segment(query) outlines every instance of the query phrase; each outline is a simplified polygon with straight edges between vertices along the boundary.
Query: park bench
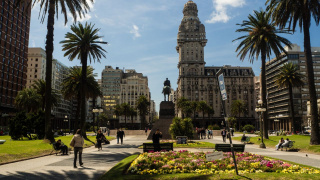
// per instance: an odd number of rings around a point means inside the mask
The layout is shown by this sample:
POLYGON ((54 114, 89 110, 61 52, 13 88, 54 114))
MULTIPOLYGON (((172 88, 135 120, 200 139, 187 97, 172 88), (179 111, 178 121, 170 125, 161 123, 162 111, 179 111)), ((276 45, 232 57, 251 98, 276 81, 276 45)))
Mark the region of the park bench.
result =
POLYGON ((171 151, 169 150, 173 151, 173 143, 162 143, 158 144, 150 143, 143 143, 143 152, 156 151, 161 151, 165 150, 166 151, 171 151))
POLYGON ((57 149, 55 141, 53 144, 52 142, 52 148, 53 148, 50 154, 51 154, 54 152, 56 155, 63 152, 62 151, 61 149, 57 149))
POLYGON ((243 144, 250 142, 250 137, 246 137, 246 139, 245 140, 241 139, 241 142, 245 143, 243 144))
MULTIPOLYGON (((215 149, 216 151, 231 152, 231 148, 230 144, 215 144, 215 149)), ((244 152, 245 146, 245 144, 233 144, 233 148, 235 152, 244 152)))
POLYGON ((293 147, 293 143, 296 141, 289 141, 288 145, 284 146, 282 144, 280 148, 281 148, 282 151, 284 147, 285 149, 286 147, 286 152, 288 148, 289 148, 289 149, 293 147))

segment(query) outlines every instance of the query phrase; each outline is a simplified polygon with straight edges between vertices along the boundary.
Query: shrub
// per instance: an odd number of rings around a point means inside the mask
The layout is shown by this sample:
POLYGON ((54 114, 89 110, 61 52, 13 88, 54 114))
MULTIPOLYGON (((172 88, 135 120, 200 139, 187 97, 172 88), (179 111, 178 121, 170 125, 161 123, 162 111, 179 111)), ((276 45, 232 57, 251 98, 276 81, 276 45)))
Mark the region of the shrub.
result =
POLYGON ((246 125, 242 128, 243 130, 249 132, 251 132, 256 128, 252 125, 248 124, 246 125))
POLYGON ((169 131, 173 139, 175 139, 177 135, 178 136, 186 136, 190 139, 194 138, 193 137, 193 127, 192 120, 189 118, 182 119, 177 117, 176 116, 173 120, 173 122, 170 126, 169 131))
POLYGON ((10 121, 10 130, 9 135, 10 135, 12 139, 16 140, 21 138, 24 136, 29 138, 30 139, 31 139, 30 124, 32 124, 27 122, 27 118, 24 111, 21 112, 17 113, 15 117, 13 117, 10 121), (29 133, 29 137, 28 135, 29 133))
POLYGON ((218 125, 214 124, 216 125, 210 125, 209 124, 208 129, 213 130, 220 130, 221 129, 218 125))

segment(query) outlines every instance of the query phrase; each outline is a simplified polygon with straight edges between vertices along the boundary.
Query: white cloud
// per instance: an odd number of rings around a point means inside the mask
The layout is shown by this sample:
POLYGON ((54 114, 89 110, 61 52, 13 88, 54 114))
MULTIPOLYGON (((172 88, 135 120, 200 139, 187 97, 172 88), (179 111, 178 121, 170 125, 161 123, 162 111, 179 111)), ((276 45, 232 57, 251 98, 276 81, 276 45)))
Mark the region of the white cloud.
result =
POLYGON ((130 33, 134 35, 133 37, 134 39, 142 36, 141 35, 139 32, 139 27, 137 25, 133 25, 131 31, 130 29, 130 33))
POLYGON ((225 23, 229 21, 231 17, 230 18, 230 13, 228 13, 228 12, 231 6, 231 8, 241 7, 245 4, 245 0, 212 0, 213 2, 214 8, 215 10, 211 13, 210 18, 210 19, 205 21, 208 23, 224 22, 225 23))

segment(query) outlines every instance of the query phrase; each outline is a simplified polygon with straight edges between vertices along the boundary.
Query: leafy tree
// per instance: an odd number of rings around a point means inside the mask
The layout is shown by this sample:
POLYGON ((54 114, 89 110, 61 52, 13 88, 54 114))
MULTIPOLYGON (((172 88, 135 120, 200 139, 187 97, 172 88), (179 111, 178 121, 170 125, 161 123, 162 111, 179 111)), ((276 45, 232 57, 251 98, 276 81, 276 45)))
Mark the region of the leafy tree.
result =
MULTIPOLYGON (((46 88, 46 84, 45 80, 41 79, 39 79, 34 81, 33 80, 32 88, 35 89, 37 93, 41 96, 41 103, 42 109, 44 112, 45 108, 45 96, 46 88)), ((51 106, 57 106, 60 100, 60 96, 57 90, 53 89, 52 88, 51 95, 51 106)))
POLYGON ((293 94, 293 87, 299 87, 304 85, 303 79, 304 77, 305 76, 300 73, 299 72, 299 66, 291 63, 286 63, 288 64, 285 64, 281 67, 280 72, 275 78, 276 79, 276 83, 279 87, 280 88, 288 88, 289 92, 290 105, 291 117, 291 123, 293 128, 293 132, 295 133, 297 129, 296 126, 297 123, 293 120, 295 119, 294 117, 295 113, 294 113, 293 94))
POLYGON ((115 115, 119 118, 122 114, 122 110, 123 112, 121 105, 117 104, 114 109, 116 109, 114 111, 114 115, 115 115))
POLYGON ((202 112, 202 113, 203 123, 204 121, 205 112, 207 112, 209 107, 205 101, 202 101, 198 102, 197 110, 202 112))
POLYGON ((137 116, 137 112, 134 108, 130 107, 129 112, 131 118, 132 124, 132 130, 134 126, 133 123, 134 125, 133 121, 133 117, 137 116))
POLYGON ((314 20, 316 25, 318 26, 320 21, 320 0, 266 0, 267 9, 271 12, 276 24, 283 28, 287 27, 294 32, 297 26, 299 27, 301 32, 303 31, 304 35, 304 51, 306 59, 307 76, 309 93, 310 98, 311 116, 311 132, 310 145, 320 145, 320 138, 319 121, 318 117, 317 96, 315 87, 314 76, 313 63, 312 59, 310 35, 310 27, 312 19, 314 20))
POLYGON ((195 121, 195 115, 198 109, 198 106, 199 102, 197 101, 191 101, 190 103, 190 107, 193 113, 193 118, 195 121))
POLYGON ((233 116, 237 116, 238 118, 238 126, 240 130, 240 116, 243 112, 244 114, 246 110, 246 106, 245 103, 241 100, 237 99, 239 100, 236 100, 232 101, 231 108, 231 115, 233 116))
POLYGON ((85 95, 88 90, 87 87, 87 63, 89 58, 90 62, 97 60, 99 63, 101 58, 105 58, 105 50, 98 44, 107 44, 107 42, 101 41, 102 36, 98 35, 100 29, 95 29, 93 25, 86 23, 84 26, 80 23, 71 25, 71 31, 73 32, 68 32, 65 36, 65 40, 61 41, 62 47, 65 52, 64 56, 68 56, 69 60, 71 61, 78 57, 82 65, 81 80, 81 89, 80 93, 81 101, 81 108, 82 110, 80 114, 81 118, 80 124, 82 131, 84 137, 86 138, 86 131, 85 127, 86 119, 86 114, 85 110, 86 106, 86 99, 85 95))
POLYGON ((246 125, 242 128, 242 129, 248 132, 251 132, 256 128, 252 125, 248 124, 246 125))
MULTIPOLYGON (((241 24, 236 24, 241 26, 241 28, 236 30, 236 32, 241 32, 246 34, 232 41, 242 40, 238 46, 236 50, 242 61, 248 56, 250 62, 253 63, 255 59, 261 58, 261 87, 262 91, 261 95, 263 104, 263 107, 267 108, 266 91, 266 58, 270 59, 271 54, 275 54, 278 59, 282 51, 286 53, 286 52, 282 44, 292 47, 290 41, 276 34, 283 33, 287 33, 287 31, 280 30, 276 28, 276 24, 273 20, 270 13, 263 10, 259 11, 254 11, 254 15, 249 15, 248 20, 244 20, 241 24)), ((267 111, 263 115, 264 122, 263 120, 264 137, 268 140, 268 134, 267 130, 268 128, 267 115, 267 111)))
MULTIPOLYGON (((77 100, 77 107, 75 121, 75 127, 74 132, 82 126, 79 127, 78 116, 80 114, 81 106, 81 93, 80 95, 81 90, 82 82, 81 84, 82 68, 80 67, 71 67, 69 70, 67 77, 63 79, 61 92, 62 92, 64 98, 67 99, 72 100, 75 96, 77 100)), ((86 88, 87 90, 85 94, 86 100, 90 97, 96 97, 101 95, 102 94, 98 83, 95 79, 95 74, 93 74, 93 68, 89 67, 87 67, 87 75, 86 82, 87 80, 86 88)))
POLYGON ((139 112, 139 115, 141 119, 141 123, 140 128, 141 129, 143 124, 146 124, 146 115, 148 114, 150 106, 150 102, 148 100, 146 96, 142 95, 138 98, 137 103, 137 108, 139 112))
POLYGON ((129 104, 127 103, 122 103, 121 106, 122 112, 121 110, 122 114, 120 114, 125 116, 125 127, 127 127, 127 117, 130 116, 130 108, 131 108, 129 104))
POLYGON ((193 111, 193 107, 191 105, 190 101, 184 97, 182 97, 178 99, 177 104, 178 109, 180 109, 182 113, 182 118, 186 117, 184 116, 188 117, 192 117, 190 115, 193 111))
POLYGON ((181 118, 176 117, 173 119, 173 123, 170 126, 169 131, 173 139, 175 139, 177 135, 178 136, 186 136, 190 139, 194 138, 193 137, 193 128, 192 119, 190 118, 181 119, 181 118))
MULTIPOLYGON (((28 6, 32 5, 33 7, 37 3, 41 4, 40 5, 39 18, 41 14, 41 22, 43 23, 46 18, 47 13, 48 14, 47 21, 47 31, 45 51, 46 51, 46 93, 45 100, 46 104, 45 107, 45 111, 46 127, 45 125, 46 134, 45 138, 54 143, 54 137, 52 132, 51 121, 51 104, 52 96, 51 98, 52 84, 52 65, 54 45, 53 46, 54 36, 54 25, 55 21, 54 17, 59 9, 60 7, 61 12, 64 16, 65 25, 68 20, 68 13, 69 11, 76 22, 78 15, 81 19, 89 9, 88 0, 28 0, 30 1, 22 0, 16 0, 16 6, 20 6, 21 3, 28 6)), ((94 0, 89 0, 92 2, 94 0)), ((58 13, 57 16, 58 19, 58 13)))
POLYGON ((107 126, 108 119, 108 115, 104 113, 100 113, 102 114, 99 114, 98 118, 99 120, 98 127, 102 126, 104 126, 102 127, 107 126))
POLYGON ((30 112, 35 112, 40 108, 41 100, 41 96, 37 93, 35 89, 30 88, 26 88, 20 91, 19 91, 15 99, 15 105, 20 109, 22 109, 29 113, 30 112))
POLYGON ((10 135, 12 139, 17 140, 24 137, 29 137, 27 138, 32 139, 31 137, 31 133, 32 127, 30 122, 27 122, 26 112, 22 111, 18 113, 17 113, 15 117, 10 120, 10 128, 9 135, 10 135))
MULTIPOLYGON (((235 117, 229 117, 228 119, 229 127, 231 127, 235 128, 237 120, 235 117)), ((240 122, 239 124, 239 131, 240 129, 240 122)))
POLYGON ((214 108, 208 105, 207 110, 209 121, 210 119, 210 115, 214 115, 214 108))
POLYGON ((28 122, 32 123, 32 129, 34 129, 34 133, 37 135, 37 139, 43 139, 45 135, 45 128, 44 130, 45 122, 45 116, 44 111, 40 110, 39 112, 30 114, 27 116, 28 122))

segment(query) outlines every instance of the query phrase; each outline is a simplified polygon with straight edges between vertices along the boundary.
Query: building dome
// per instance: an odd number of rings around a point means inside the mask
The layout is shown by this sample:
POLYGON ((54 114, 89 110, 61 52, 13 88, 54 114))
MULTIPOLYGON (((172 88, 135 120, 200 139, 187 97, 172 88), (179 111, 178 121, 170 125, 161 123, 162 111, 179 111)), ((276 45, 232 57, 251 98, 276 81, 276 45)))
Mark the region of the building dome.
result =
POLYGON ((191 0, 189 0, 184 6, 183 12, 184 16, 196 16, 197 18, 198 14, 198 11, 196 3, 195 3, 191 0))

